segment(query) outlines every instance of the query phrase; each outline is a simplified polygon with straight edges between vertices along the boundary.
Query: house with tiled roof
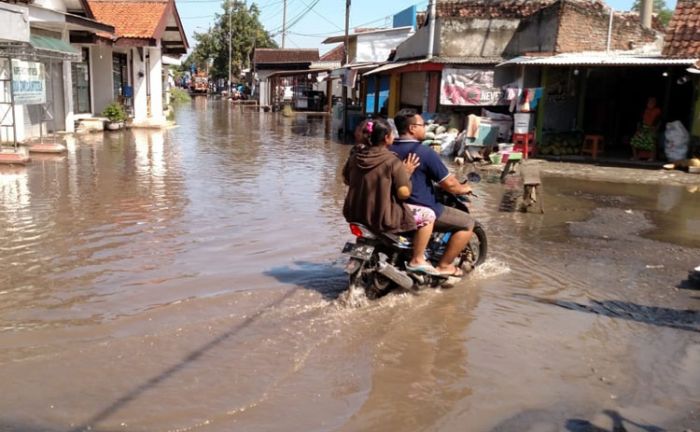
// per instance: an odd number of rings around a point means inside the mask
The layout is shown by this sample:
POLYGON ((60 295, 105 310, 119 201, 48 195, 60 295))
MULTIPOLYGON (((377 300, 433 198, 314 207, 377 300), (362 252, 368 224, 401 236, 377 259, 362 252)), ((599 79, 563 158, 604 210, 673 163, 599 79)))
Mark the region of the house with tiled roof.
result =
POLYGON ((700 67, 700 2, 696 0, 678 0, 674 13, 667 29, 663 53, 668 57, 677 58, 691 58, 696 60, 693 68, 689 69, 695 73, 688 75, 690 82, 694 82, 696 87, 696 96, 691 132, 696 141, 700 141, 700 75, 696 72, 700 67))
POLYGON ((678 0, 674 13, 667 29, 663 54, 670 57, 691 57, 700 58, 700 3, 696 0, 678 0))
POLYGON ((112 35, 99 34, 94 37, 77 37, 72 41, 90 52, 90 69, 93 73, 94 87, 92 114, 99 114, 112 100, 125 104, 133 117, 133 126, 156 126, 165 124, 164 105, 168 85, 167 72, 163 66, 163 56, 179 56, 186 53, 189 45, 174 0, 88 0, 89 6, 97 19, 113 26, 115 30, 112 35))
POLYGON ((97 20, 85 0, 33 0, 35 1, 0 2, 0 76, 7 77, 13 71, 12 101, 6 99, 10 94, 8 81, 0 81, 0 116, 4 117, 0 131, 0 142, 22 142, 57 132, 72 132, 74 128, 74 110, 82 94, 81 73, 81 64, 84 54, 69 42, 74 34, 94 35, 98 32, 110 36, 114 31, 113 27, 97 20))
POLYGON ((253 75, 255 79, 255 96, 263 107, 276 107, 285 102, 293 104, 298 109, 308 109, 309 93, 315 91, 317 74, 329 73, 330 68, 325 67, 313 68, 312 65, 319 62, 320 58, 318 49, 294 49, 256 48, 253 54, 253 75))

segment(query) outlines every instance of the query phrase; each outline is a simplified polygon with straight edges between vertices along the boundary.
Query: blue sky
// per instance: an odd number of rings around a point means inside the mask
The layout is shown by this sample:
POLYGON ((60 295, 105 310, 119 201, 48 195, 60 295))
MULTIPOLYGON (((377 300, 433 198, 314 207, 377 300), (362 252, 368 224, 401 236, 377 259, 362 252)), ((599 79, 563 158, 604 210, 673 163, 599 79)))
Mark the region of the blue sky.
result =
MULTIPOLYGON (((320 43, 325 37, 342 34, 344 25, 345 0, 287 0, 287 22, 299 21, 288 30, 286 41, 286 48, 319 48, 322 54, 332 47, 320 43)), ((427 0, 352 0, 350 20, 350 28, 359 27, 381 27, 390 26, 392 15, 414 4, 423 10, 427 4, 427 0)), ((222 0, 176 0, 177 6, 191 44, 195 43, 192 34, 196 31, 205 31, 214 21, 214 15, 221 10, 222 0)), ((278 33, 281 29, 283 18, 283 0, 255 0, 262 12, 261 20, 266 29, 272 33, 278 33)), ((608 4, 616 10, 629 10, 634 0, 607 0, 608 4)), ((670 9, 675 8, 676 0, 665 0, 670 9)), ((281 39, 279 35, 274 38, 281 44, 281 39)), ((247 0, 248 5, 254 1, 247 0)))

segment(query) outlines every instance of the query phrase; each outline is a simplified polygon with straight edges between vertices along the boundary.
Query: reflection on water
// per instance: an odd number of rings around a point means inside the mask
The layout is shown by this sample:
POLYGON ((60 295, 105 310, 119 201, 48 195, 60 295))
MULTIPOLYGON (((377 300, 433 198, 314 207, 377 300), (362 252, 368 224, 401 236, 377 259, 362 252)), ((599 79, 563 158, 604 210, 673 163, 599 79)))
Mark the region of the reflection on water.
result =
POLYGON ((649 406, 663 406, 658 424, 673 425, 699 399, 700 375, 693 339, 697 337, 697 303, 676 287, 697 255, 700 232, 697 194, 685 189, 556 179, 544 181, 546 215, 498 211, 518 190, 487 181, 477 185, 472 210, 488 232, 490 259, 467 280, 450 290, 391 296, 350 309, 337 300, 346 283, 339 250, 351 236, 340 214, 345 190, 339 174, 350 148, 328 140, 328 119, 243 111, 228 102, 199 97, 176 112, 179 127, 167 130, 133 130, 66 138, 66 156, 39 158, 22 170, 0 167, 0 405, 0 430, 124 430, 431 430, 452 431, 523 430, 564 430, 572 424, 598 425, 595 414, 617 411, 628 423, 653 424, 636 414, 649 406))

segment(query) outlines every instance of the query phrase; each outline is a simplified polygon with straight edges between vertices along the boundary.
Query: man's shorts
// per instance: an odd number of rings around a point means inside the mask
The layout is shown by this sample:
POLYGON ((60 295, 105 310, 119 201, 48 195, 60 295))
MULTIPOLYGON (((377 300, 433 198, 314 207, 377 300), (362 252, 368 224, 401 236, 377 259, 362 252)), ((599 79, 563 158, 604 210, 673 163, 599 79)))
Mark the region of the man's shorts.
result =
POLYGON ((472 231, 475 225, 475 221, 470 214, 460 210, 455 209, 451 207, 445 206, 443 212, 437 219, 435 223, 434 230, 440 232, 447 232, 466 231, 464 230, 472 231))

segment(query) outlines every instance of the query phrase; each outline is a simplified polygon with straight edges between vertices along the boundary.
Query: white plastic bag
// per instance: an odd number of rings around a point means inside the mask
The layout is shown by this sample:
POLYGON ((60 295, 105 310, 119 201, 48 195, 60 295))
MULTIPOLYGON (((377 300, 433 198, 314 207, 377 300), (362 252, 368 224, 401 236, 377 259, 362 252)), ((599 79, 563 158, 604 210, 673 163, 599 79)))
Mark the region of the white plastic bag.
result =
POLYGON ((680 121, 673 121, 666 124, 665 139, 665 155, 669 161, 677 161, 686 159, 688 151, 690 136, 688 132, 680 121))

